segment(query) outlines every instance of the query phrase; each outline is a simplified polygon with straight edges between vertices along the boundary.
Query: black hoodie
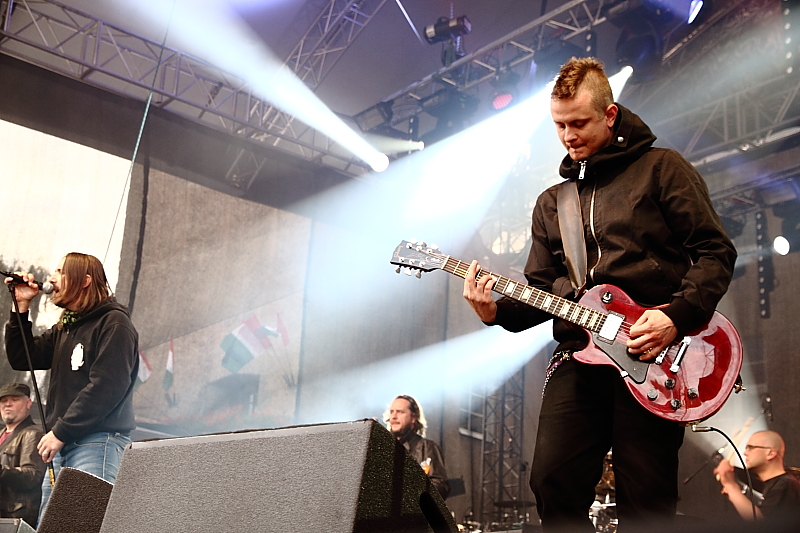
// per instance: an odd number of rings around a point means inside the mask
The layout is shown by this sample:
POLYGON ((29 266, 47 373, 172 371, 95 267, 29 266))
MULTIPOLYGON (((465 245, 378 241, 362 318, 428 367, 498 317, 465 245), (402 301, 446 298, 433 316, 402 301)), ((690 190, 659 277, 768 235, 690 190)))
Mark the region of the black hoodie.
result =
MULTIPOLYGON (((87 435, 98 432, 129 434, 135 427, 132 399, 133 389, 138 372, 138 335, 132 323, 127 309, 112 297, 102 302, 80 319, 62 329, 54 326, 39 337, 33 337, 27 311, 21 315, 34 369, 51 369, 46 409, 47 426, 57 438, 68 445, 87 435)), ((13 313, 6 327, 5 341, 8 360, 14 370, 29 370, 16 317, 13 313)))
MULTIPOLYGON (((711 316, 730 283, 737 254, 711 204, 706 184, 691 164, 675 151, 651 147, 656 137, 637 115, 618 104, 619 109, 611 144, 587 158, 584 178, 578 180, 589 271, 587 289, 600 284, 611 284, 620 287, 638 304, 648 307, 667 304, 662 310, 673 322, 681 335, 704 324, 711 316)), ((532 245, 525 272, 529 285, 574 300, 566 266, 558 221, 556 184, 539 195, 532 217, 532 245)), ((494 323, 510 331, 522 331, 553 317, 545 312, 505 297, 498 300, 498 312, 494 323)), ((559 349, 582 349, 586 343, 586 335, 557 318, 554 323, 554 337, 560 344, 559 349)), ((560 166, 561 177, 577 180, 581 165, 566 155, 560 166)))

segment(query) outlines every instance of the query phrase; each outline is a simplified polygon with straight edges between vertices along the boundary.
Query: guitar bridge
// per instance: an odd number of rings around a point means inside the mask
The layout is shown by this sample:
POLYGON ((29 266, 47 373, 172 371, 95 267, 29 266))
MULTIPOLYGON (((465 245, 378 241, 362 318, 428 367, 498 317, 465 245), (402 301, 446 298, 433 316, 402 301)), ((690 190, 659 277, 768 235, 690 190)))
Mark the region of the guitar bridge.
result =
POLYGON ((684 356, 691 342, 691 337, 685 336, 681 341, 678 351, 672 365, 671 365, 669 370, 673 373, 677 373, 680 368, 681 363, 684 356))

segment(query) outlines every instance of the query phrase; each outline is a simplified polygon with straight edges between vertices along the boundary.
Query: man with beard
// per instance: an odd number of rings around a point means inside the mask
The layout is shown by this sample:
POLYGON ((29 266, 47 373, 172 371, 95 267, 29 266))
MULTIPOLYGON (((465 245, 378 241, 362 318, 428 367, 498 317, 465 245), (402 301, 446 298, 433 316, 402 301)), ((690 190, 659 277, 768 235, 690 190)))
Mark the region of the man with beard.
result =
POLYGON ((434 441, 424 438, 427 423, 424 416, 422 409, 413 397, 406 395, 400 395, 395 398, 384 417, 387 427, 392 433, 403 445, 410 454, 428 476, 432 484, 438 491, 444 500, 450 491, 442 453, 439 447, 434 441))

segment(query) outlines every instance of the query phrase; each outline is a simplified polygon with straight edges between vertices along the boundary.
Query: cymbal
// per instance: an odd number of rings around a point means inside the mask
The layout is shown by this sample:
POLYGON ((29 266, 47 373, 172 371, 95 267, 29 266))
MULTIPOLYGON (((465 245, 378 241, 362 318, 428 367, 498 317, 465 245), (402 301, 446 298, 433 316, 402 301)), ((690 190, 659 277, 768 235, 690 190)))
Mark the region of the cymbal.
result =
POLYGON ((503 501, 498 501, 494 503, 495 506, 501 508, 515 508, 515 509, 532 507, 536 504, 534 502, 525 500, 505 500, 503 501))

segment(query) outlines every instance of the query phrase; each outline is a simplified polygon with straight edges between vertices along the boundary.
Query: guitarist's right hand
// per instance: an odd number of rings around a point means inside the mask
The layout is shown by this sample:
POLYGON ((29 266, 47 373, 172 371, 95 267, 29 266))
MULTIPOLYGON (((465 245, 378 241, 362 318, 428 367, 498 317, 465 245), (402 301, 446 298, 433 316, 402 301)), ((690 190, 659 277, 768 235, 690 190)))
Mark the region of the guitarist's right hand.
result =
POLYGON ((463 295, 478 316, 482 321, 490 323, 495 320, 497 311, 497 306, 492 296, 492 290, 495 280, 491 276, 485 275, 476 281, 476 273, 480 268, 477 261, 473 260, 470 265, 465 276, 463 295))

